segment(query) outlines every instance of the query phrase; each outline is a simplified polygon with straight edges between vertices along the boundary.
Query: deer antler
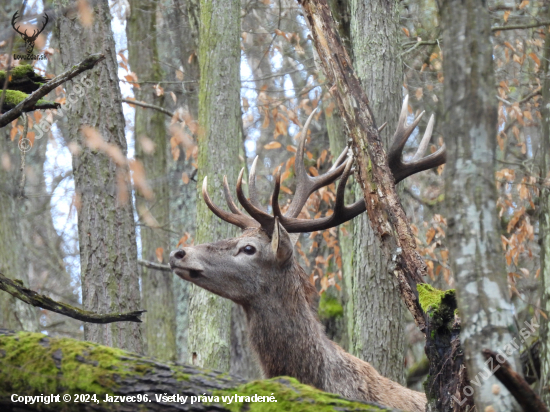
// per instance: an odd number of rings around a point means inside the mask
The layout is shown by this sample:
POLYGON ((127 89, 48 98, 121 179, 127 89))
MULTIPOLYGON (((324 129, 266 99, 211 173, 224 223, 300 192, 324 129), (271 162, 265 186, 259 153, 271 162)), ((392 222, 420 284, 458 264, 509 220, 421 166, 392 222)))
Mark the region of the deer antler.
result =
POLYGON ((22 36, 27 36, 26 31, 25 29, 25 33, 20 32, 19 29, 20 26, 15 27, 18 16, 19 11, 16 11, 12 18, 12 26, 16 32, 20 34, 22 36))
POLYGON ((45 15, 45 19, 43 23, 43 27, 39 30, 37 31, 39 32, 34 31, 32 38, 35 39, 36 39, 39 34, 44 30, 49 20, 49 18, 47 14, 45 12, 44 17, 45 15))
POLYGON ((408 139, 420 121, 425 112, 423 112, 418 116, 414 120, 409 126, 407 122, 408 94, 404 100, 393 142, 388 157, 388 163, 394 177, 396 184, 410 175, 439 166, 446 162, 446 149, 444 145, 435 152, 423 158, 423 156, 427 148, 432 134, 434 122, 434 115, 430 117, 426 130, 417 151, 410 162, 403 162, 402 157, 402 151, 408 139))
MULTIPOLYGON (((250 216, 246 215, 239 210, 231 196, 226 177, 224 175, 224 192, 227 204, 232 213, 227 213, 213 204, 207 192, 207 178, 204 179, 202 190, 204 199, 210 209, 223 220, 242 228, 261 227, 268 233, 272 233, 276 216, 289 233, 301 233, 329 229, 352 219, 366 210, 365 200, 361 199, 348 206, 344 205, 344 197, 346 182, 352 172, 353 157, 348 155, 348 147, 344 149, 332 167, 325 174, 314 177, 308 175, 303 160, 308 129, 316 109, 308 117, 301 134, 295 158, 295 173, 298 179, 295 194, 286 213, 282 214, 278 200, 281 183, 281 171, 279 167, 275 176, 275 186, 272 196, 273 216, 263 210, 259 202, 255 182, 258 156, 253 162, 249 177, 249 191, 250 199, 247 199, 242 190, 242 181, 244 168, 240 171, 236 187, 237 197, 240 203, 250 216), (338 185, 333 213, 329 216, 317 219, 301 219, 297 218, 310 195, 317 190, 332 183, 342 176, 338 185)), ((416 153, 410 162, 403 162, 401 158, 404 145, 419 122, 424 112, 417 117, 411 125, 407 125, 408 95, 404 101, 393 143, 388 159, 396 183, 415 173, 441 165, 445 162, 445 145, 429 156, 422 157, 428 145, 433 129, 434 119, 433 114, 428 123, 424 136, 416 153)), ((379 129, 380 132, 387 124, 383 124, 379 129)))

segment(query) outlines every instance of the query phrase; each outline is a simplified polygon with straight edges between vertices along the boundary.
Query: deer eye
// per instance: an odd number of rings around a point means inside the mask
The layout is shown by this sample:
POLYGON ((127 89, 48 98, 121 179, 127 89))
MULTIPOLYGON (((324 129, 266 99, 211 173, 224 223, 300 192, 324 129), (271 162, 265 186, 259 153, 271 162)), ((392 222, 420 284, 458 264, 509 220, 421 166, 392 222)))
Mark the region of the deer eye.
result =
POLYGON ((242 252, 248 255, 252 255, 256 253, 256 249, 252 246, 251 245, 247 245, 240 249, 240 252, 242 252))

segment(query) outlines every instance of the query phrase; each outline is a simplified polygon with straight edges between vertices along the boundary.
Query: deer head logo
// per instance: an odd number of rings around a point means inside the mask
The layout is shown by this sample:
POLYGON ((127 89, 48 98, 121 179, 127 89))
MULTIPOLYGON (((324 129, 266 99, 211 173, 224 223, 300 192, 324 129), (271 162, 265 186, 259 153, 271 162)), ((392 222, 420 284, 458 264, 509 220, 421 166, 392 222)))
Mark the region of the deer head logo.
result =
POLYGON ((25 32, 18 31, 20 26, 16 26, 16 21, 18 18, 18 11, 13 15, 12 22, 12 26, 17 33, 19 33, 25 42, 27 54, 31 54, 34 48, 34 44, 38 36, 44 29, 48 22, 48 15, 44 14, 45 18, 43 22, 43 27, 39 30, 34 30, 33 34, 29 36, 26 29, 25 32))

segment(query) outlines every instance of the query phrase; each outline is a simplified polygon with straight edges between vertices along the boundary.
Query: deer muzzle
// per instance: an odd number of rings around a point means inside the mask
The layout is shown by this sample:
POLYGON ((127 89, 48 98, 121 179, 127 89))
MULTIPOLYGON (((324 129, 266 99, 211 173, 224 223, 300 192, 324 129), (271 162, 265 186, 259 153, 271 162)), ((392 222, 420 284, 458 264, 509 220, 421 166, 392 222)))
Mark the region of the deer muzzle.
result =
POLYGON ((192 258, 189 257, 187 252, 182 249, 177 249, 179 250, 172 251, 170 255, 169 261, 171 269, 180 277, 185 280, 191 280, 196 279, 202 276, 203 269, 200 264, 194 263, 192 258))

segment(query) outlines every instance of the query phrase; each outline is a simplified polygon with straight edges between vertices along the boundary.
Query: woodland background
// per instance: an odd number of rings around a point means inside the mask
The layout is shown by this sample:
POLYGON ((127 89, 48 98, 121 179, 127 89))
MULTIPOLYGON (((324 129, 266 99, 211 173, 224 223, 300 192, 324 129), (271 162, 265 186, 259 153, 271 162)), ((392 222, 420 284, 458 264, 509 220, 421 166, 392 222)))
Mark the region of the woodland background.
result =
MULTIPOLYGON (((24 154, 17 146, 24 129, 22 117, 0 130, 0 273, 54 299, 100 313, 125 312, 144 308, 143 323, 88 324, 27 305, 0 291, 0 327, 87 340, 136 352, 165 362, 174 361, 225 371, 249 379, 261 377, 246 344, 244 311, 236 305, 174 277, 166 265, 169 252, 180 246, 209 242, 235 235, 237 231, 211 214, 198 195, 205 175, 215 204, 223 204, 222 181, 224 173, 233 187, 240 169, 258 157, 260 198, 269 199, 275 170, 282 165, 283 192, 292 195, 295 139, 310 111, 320 108, 310 129, 306 163, 312 176, 324 171, 348 142, 339 112, 321 71, 301 6, 293 0, 232 0, 26 1, 6 0, 0 8, 0 70, 13 63, 10 56, 25 46, 10 26, 13 13, 20 8, 31 30, 47 11, 50 21, 36 42, 35 53, 46 53, 49 60, 35 63, 36 70, 51 78, 93 53, 106 53, 100 68, 82 74, 95 85, 63 115, 54 110, 33 111, 28 118, 32 149, 24 154), (54 124, 46 136, 37 140, 32 127, 44 120, 54 124)), ((550 262, 544 260, 544 249, 550 252, 548 195, 550 132, 547 120, 550 6, 547 1, 490 1, 468 31, 490 27, 492 67, 485 72, 486 85, 467 77, 464 84, 469 92, 482 94, 486 109, 494 108, 499 130, 488 147, 461 147, 450 134, 469 122, 465 112, 462 118, 449 110, 454 67, 470 64, 474 72, 484 65, 453 43, 452 1, 411 0, 391 1, 330 0, 330 7, 379 125, 389 122, 381 136, 386 144, 391 141, 404 95, 409 94, 409 117, 427 111, 404 151, 416 149, 431 113, 436 119, 431 152, 445 143, 453 153, 469 152, 486 163, 476 177, 496 187, 495 198, 487 202, 495 214, 497 246, 464 248, 460 265, 451 254, 462 246, 448 236, 449 224, 457 225, 456 210, 486 200, 465 181, 441 167, 406 179, 398 188, 419 249, 429 269, 427 282, 440 289, 467 290, 471 281, 477 290, 458 299, 465 317, 492 285, 462 274, 472 268, 498 284, 510 318, 517 326, 536 317, 545 326, 550 304, 550 262)), ((301 236, 296 248, 319 291, 319 315, 330 337, 352 354, 371 363, 384 376, 419 389, 428 370, 423 338, 407 310, 365 214, 338 228, 301 236)), ((542 395, 550 377, 550 346, 537 333, 521 344, 522 351, 534 344, 543 360, 539 371, 525 370, 542 395)), ((301 217, 330 215, 336 188, 332 184, 311 197, 301 217)), ((75 85, 70 81, 50 94, 49 99, 63 104, 75 85)), ((349 183, 348 201, 362 196, 359 186, 349 183)), ((479 5, 466 2, 461 6, 475 14, 479 5)))

